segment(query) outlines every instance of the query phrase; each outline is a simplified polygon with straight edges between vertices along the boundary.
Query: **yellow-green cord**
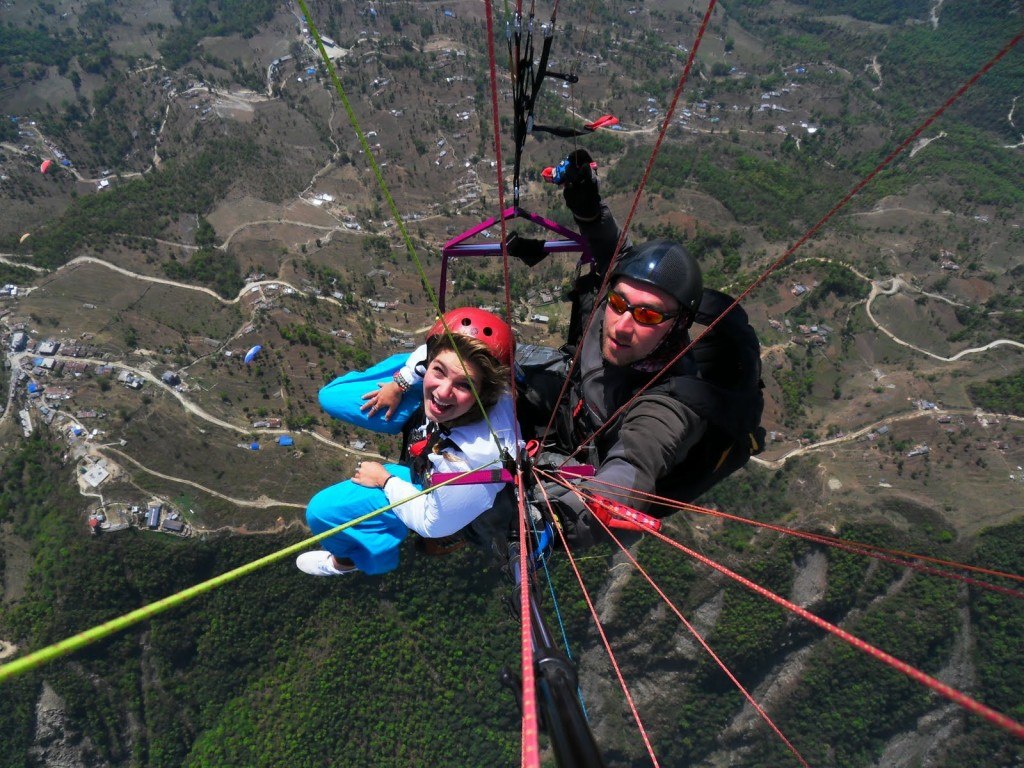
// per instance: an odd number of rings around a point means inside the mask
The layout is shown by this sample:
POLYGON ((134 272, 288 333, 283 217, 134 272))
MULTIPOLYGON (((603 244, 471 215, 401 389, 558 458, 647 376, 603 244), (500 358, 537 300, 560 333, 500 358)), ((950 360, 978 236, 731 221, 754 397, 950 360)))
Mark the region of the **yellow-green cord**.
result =
POLYGON ((220 575, 79 633, 66 639, 33 652, 0 666, 0 683, 20 674, 30 671, 152 617, 191 599, 307 548, 311 545, 440 487, 454 482, 464 475, 458 475, 443 482, 348 522, 246 564, 220 575))
MULTIPOLYGON (((348 528, 370 519, 403 503, 456 480, 458 476, 449 480, 317 535, 123 615, 0 666, 0 683, 78 650, 225 584, 299 551, 348 528)), ((361 128, 304 0, 297 0, 333 83, 389 207, 435 311, 440 315, 437 297, 430 285, 407 230, 375 160, 366 137, 361 128)), ((493 430, 474 387, 474 395, 492 434, 493 430)), ((451 333, 445 322, 444 327, 450 337, 451 333)))
MULTIPOLYGON (((405 225, 373 154, 367 139, 359 124, 358 120, 332 62, 326 51, 321 37, 304 0, 297 0, 311 34, 348 117, 349 121, 359 140, 364 156, 370 165, 380 189, 386 200, 410 256, 415 265, 427 295, 437 316, 441 316, 438 298, 430 284, 423 266, 416 252, 405 225)), ((475 386, 470 377, 470 387, 488 430, 495 439, 500 448, 492 425, 475 386)), ((465 371, 465 362, 453 342, 453 348, 465 371)), ((446 334, 451 339, 452 333, 442 316, 442 323, 446 334)))

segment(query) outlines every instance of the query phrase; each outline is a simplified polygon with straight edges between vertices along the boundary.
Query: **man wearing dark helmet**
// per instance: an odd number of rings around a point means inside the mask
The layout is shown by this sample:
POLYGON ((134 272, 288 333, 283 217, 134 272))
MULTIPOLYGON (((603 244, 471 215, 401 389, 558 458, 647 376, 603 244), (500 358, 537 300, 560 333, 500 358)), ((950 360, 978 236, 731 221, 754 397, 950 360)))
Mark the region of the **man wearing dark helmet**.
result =
MULTIPOLYGON (((596 465, 596 477, 585 483, 587 489, 659 517, 672 513, 672 508, 652 500, 654 496, 689 502, 747 461, 753 449, 734 449, 735 435, 758 428, 762 399, 756 383, 744 393, 733 392, 733 376, 760 381, 760 362, 756 338, 739 308, 740 323, 753 337, 753 351, 740 370, 729 365, 723 381, 711 382, 691 352, 679 358, 679 353, 690 344, 689 329, 707 300, 725 295, 704 290, 700 266, 683 244, 657 239, 632 248, 628 243, 616 263, 610 264, 620 231, 608 207, 601 201, 588 154, 579 150, 568 157, 573 170, 563 188, 565 200, 591 247, 595 270, 576 282, 567 348, 579 356, 570 383, 556 413, 554 443, 557 451, 596 465), (611 273, 603 294, 597 292, 610 267, 611 273), (595 304, 597 309, 588 328, 585 324, 595 304), (737 395, 750 401, 733 400, 737 395)), ((564 378, 564 369, 553 368, 532 374, 518 410, 523 422, 545 425, 564 378)), ((599 528, 575 493, 553 488, 560 519, 577 542, 587 544, 599 528)), ((527 243, 509 243, 513 256, 530 247, 527 243)))

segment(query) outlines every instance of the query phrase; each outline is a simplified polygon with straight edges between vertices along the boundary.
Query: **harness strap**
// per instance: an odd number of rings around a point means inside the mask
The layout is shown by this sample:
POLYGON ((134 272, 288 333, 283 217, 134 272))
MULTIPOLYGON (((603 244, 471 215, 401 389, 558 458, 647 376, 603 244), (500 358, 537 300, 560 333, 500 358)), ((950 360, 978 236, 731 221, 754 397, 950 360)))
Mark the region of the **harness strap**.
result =
POLYGON ((734 446, 730 445, 722 452, 718 461, 715 466, 713 471, 717 472, 723 465, 731 452, 733 447, 734 446))

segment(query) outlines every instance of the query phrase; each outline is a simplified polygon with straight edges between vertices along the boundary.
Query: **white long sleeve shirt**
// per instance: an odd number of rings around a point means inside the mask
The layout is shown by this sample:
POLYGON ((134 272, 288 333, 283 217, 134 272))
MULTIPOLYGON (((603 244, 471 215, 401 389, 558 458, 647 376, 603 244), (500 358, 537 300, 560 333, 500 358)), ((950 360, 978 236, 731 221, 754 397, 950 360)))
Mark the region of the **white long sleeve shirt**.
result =
POLYGON ((427 345, 423 344, 418 347, 412 352, 404 365, 399 371, 404 381, 409 382, 412 387, 417 387, 421 385, 423 380, 422 369, 417 370, 418 367, 425 365, 428 353, 427 345))
MULTIPOLYGON (((493 435, 484 420, 452 429, 449 438, 459 449, 446 449, 439 453, 427 454, 434 472, 452 473, 501 468, 501 453, 498 444, 513 457, 518 454, 520 432, 515 421, 512 399, 506 392, 487 413, 493 435)), ((405 525, 423 537, 438 538, 450 535, 462 529, 493 505, 496 497, 503 487, 502 482, 460 485, 446 485, 412 499, 394 508, 394 512, 405 525)), ((384 490, 389 502, 393 503, 409 497, 418 492, 417 487, 396 477, 386 483, 384 490)))

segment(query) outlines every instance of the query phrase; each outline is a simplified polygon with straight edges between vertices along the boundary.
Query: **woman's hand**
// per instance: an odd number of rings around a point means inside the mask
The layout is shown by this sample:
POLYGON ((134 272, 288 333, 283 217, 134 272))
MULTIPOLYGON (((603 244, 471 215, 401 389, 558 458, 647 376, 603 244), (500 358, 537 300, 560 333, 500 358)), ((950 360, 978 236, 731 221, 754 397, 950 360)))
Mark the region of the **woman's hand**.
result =
POLYGON ((401 402, 404 391, 393 380, 380 385, 376 391, 366 393, 361 398, 367 402, 360 407, 360 411, 369 411, 369 417, 374 416, 378 411, 386 409, 384 420, 389 421, 401 402))
POLYGON ((392 476, 382 464, 374 461, 359 461, 356 466, 356 471, 352 478, 353 482, 364 487, 372 487, 383 488, 386 483, 392 476))

